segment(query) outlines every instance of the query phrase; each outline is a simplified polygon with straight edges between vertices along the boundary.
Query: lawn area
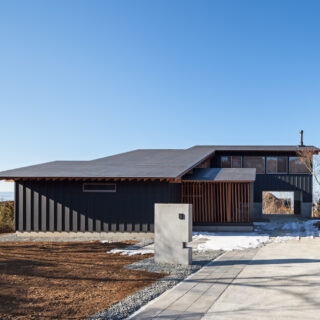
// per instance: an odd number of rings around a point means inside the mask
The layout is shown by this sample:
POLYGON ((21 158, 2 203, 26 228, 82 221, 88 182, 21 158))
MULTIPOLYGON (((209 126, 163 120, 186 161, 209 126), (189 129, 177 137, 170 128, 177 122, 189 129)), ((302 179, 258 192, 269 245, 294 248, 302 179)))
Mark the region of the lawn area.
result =
POLYGON ((122 256, 118 254, 106 254, 107 250, 125 247, 133 242, 103 243, 95 241, 91 242, 68 243, 62 242, 12 242, 0 243, 0 319, 7 319, 80 319, 94 314, 107 308, 112 304, 135 292, 145 286, 151 285, 156 280, 165 275, 138 271, 126 270, 124 266, 151 256, 152 255, 134 256, 122 256))

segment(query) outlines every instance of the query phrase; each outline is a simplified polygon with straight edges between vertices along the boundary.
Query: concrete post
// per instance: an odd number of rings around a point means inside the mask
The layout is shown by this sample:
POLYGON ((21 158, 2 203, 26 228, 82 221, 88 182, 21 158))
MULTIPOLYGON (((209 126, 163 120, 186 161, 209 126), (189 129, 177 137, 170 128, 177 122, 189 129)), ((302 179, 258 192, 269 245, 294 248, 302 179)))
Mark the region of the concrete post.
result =
POLYGON ((307 218, 312 218, 312 202, 301 202, 301 216, 307 218))
POLYGON ((192 263, 192 250, 186 243, 192 241, 192 204, 159 204, 155 203, 155 233, 154 237, 155 241, 155 261, 161 263, 167 263, 189 265, 192 263))

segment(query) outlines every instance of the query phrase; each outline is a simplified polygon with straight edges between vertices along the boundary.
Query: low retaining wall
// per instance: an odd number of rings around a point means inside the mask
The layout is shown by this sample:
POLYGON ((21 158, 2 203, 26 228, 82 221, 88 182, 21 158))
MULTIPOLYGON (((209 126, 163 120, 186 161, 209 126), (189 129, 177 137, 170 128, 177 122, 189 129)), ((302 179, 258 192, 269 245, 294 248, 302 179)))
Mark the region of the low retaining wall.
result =
POLYGON ((113 236, 120 238, 126 239, 137 238, 153 238, 155 233, 149 232, 120 232, 48 232, 25 232, 17 231, 15 234, 18 236, 24 237, 49 238, 47 237, 58 238, 78 238, 80 237, 89 240, 89 239, 94 240, 98 240, 109 239, 113 236))

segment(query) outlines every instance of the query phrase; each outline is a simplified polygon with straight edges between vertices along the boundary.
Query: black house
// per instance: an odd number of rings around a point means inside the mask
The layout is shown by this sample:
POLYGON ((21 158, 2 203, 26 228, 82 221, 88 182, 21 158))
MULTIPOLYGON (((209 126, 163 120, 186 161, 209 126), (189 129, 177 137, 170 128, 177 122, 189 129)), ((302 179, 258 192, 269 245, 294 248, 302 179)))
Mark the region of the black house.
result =
POLYGON ((262 215, 262 195, 264 191, 283 192, 293 192, 295 213, 307 217, 311 217, 312 197, 312 177, 296 155, 299 150, 307 148, 317 154, 320 150, 312 146, 196 146, 186 149, 136 150, 90 161, 57 161, 1 172, 0 179, 15 182, 15 225, 17 231, 83 231, 94 232, 117 231, 153 231, 154 215, 154 203, 193 203, 193 222, 195 226, 204 226, 222 224, 247 224, 262 215))

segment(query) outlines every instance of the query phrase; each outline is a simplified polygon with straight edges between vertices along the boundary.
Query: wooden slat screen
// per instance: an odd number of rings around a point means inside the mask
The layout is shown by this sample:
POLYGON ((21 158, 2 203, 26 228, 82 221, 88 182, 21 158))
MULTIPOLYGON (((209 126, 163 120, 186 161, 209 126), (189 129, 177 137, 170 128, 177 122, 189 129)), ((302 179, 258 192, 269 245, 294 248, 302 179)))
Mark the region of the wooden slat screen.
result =
POLYGON ((193 224, 200 224, 231 223, 246 223, 250 222, 250 183, 227 183, 222 182, 217 183, 209 182, 191 182, 183 182, 181 188, 182 198, 182 203, 189 203, 193 205, 193 224))

